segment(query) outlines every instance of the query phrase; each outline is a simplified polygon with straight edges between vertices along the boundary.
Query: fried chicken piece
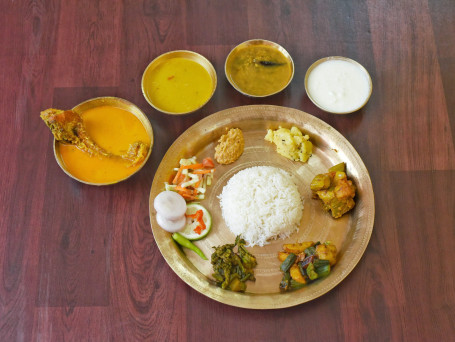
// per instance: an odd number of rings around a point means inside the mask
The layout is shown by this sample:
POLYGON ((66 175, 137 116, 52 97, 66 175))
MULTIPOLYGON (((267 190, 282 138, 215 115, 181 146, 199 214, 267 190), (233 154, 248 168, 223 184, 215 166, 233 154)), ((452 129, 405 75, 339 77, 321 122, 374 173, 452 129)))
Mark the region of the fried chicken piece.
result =
POLYGON ((109 152, 96 144, 87 133, 82 117, 77 113, 71 110, 65 111, 51 108, 41 112, 40 116, 51 131, 57 141, 73 145, 81 150, 90 154, 100 156, 112 158, 120 158, 129 162, 131 166, 137 165, 145 159, 148 152, 148 145, 140 141, 130 144, 128 151, 120 156, 109 152))

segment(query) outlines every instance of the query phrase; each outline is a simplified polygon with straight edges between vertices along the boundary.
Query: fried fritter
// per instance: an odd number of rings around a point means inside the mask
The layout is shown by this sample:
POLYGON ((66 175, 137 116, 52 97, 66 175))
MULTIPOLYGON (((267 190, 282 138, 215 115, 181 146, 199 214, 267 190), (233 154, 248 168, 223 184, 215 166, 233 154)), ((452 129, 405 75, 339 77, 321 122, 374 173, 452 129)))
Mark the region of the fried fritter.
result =
POLYGON ((244 148, 244 138, 241 129, 237 128, 231 128, 227 133, 221 136, 219 140, 219 144, 215 148, 215 157, 216 161, 220 164, 228 164, 232 163, 238 159, 242 155, 244 148))

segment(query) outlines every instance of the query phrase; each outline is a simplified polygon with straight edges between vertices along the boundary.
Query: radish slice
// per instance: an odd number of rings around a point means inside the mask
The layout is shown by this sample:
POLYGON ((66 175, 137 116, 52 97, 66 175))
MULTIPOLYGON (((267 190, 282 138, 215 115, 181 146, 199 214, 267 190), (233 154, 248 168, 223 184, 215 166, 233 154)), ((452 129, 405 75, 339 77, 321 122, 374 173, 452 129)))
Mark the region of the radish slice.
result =
POLYGON ((172 191, 163 191, 156 196, 154 200, 154 207, 159 215, 163 218, 167 220, 174 220, 181 219, 184 215, 186 211, 186 202, 184 198, 176 192, 172 191))
POLYGON ((176 220, 167 220, 167 219, 163 217, 158 213, 156 217, 157 222, 160 227, 169 232, 172 233, 180 231, 185 227, 186 223, 186 217, 184 216, 181 217, 176 220))

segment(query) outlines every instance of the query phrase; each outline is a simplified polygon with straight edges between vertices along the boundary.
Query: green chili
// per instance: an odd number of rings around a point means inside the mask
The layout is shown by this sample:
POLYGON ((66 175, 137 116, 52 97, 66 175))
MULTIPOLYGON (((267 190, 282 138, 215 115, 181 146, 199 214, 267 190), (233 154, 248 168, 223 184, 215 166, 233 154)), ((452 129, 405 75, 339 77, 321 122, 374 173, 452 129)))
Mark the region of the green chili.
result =
POLYGON ((180 245, 193 251, 199 255, 202 259, 207 260, 209 260, 208 259, 200 249, 196 246, 189 240, 185 238, 185 237, 178 233, 174 233, 172 236, 173 239, 180 245))

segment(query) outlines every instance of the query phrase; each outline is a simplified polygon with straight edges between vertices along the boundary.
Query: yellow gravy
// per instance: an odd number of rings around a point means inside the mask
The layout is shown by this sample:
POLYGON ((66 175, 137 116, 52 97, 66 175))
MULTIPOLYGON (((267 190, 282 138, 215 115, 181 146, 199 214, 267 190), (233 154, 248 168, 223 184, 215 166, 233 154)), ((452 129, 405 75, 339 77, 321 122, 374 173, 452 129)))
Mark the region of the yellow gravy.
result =
POLYGON ((192 60, 180 57, 177 57, 164 61, 155 68, 149 70, 144 76, 143 84, 145 95, 154 106, 159 109, 167 112, 176 113, 183 113, 192 111, 197 109, 206 103, 209 99, 213 91, 213 82, 207 70, 198 63, 192 60))
MULTIPOLYGON (((112 106, 102 106, 87 110, 81 114, 83 120, 88 134, 98 145, 111 153, 119 155, 127 151, 130 144, 136 141, 141 141, 150 146, 151 142, 146 130, 138 118, 128 111, 112 106)), ((80 150, 76 146, 59 143, 57 146, 63 161, 68 172, 77 178, 84 181, 92 183, 109 183, 119 181, 127 177, 136 171, 140 165, 130 167, 127 162, 119 158, 114 158, 94 156, 80 150)))

